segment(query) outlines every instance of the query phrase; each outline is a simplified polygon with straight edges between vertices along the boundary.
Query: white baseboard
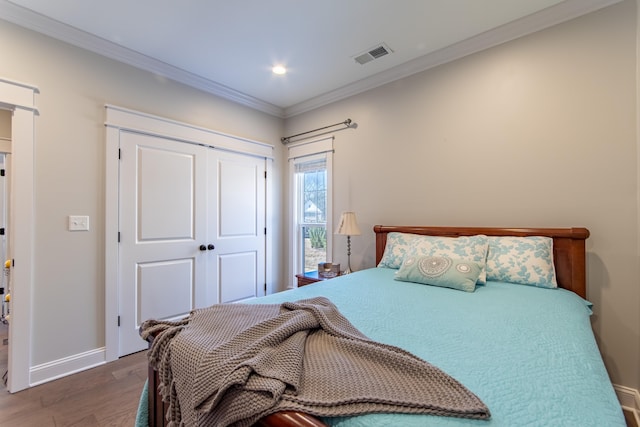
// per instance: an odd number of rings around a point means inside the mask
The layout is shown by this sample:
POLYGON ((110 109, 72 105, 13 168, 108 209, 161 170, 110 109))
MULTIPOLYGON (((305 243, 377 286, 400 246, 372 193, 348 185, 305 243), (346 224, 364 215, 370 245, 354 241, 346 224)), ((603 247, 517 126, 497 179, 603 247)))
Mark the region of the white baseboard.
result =
POLYGON ((637 424, 640 425, 640 393, 638 390, 628 387, 617 385, 614 384, 614 389, 623 409, 633 413, 637 424))
POLYGON ((97 349, 78 354, 61 359, 34 366, 30 368, 30 387, 57 379, 79 372, 104 364, 106 359, 106 348, 102 347, 97 349))

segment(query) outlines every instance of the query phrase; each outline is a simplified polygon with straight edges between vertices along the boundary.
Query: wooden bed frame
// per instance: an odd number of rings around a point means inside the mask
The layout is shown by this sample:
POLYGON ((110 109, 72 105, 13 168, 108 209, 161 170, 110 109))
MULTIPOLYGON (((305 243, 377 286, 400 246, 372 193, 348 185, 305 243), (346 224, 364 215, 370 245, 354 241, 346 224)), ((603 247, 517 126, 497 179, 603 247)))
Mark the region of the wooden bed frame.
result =
MULTIPOLYGON (((589 236, 589 231, 585 228, 504 228, 482 227, 440 227, 418 226, 387 226, 377 225, 372 228, 376 234, 376 266, 382 258, 386 244, 388 233, 397 232, 436 236, 453 237, 477 235, 482 234, 490 236, 545 236, 553 238, 554 261, 558 286, 574 292, 586 299, 586 252, 585 241, 589 236)), ((301 412, 283 411, 263 418, 256 425, 264 427, 320 427, 326 425, 317 418, 301 412)), ((156 371, 149 366, 148 392, 149 398, 149 427, 165 427, 165 415, 167 408, 158 393, 158 377, 156 371)))

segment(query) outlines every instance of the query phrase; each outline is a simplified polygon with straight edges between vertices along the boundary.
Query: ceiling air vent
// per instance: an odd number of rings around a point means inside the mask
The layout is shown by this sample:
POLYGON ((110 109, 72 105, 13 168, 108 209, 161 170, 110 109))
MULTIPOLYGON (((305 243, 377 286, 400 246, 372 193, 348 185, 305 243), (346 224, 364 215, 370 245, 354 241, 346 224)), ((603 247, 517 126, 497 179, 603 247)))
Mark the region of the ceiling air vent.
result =
POLYGON ((379 45, 370 49, 363 53, 358 54, 352 57, 359 64, 363 65, 374 60, 393 52, 389 47, 384 44, 379 45))

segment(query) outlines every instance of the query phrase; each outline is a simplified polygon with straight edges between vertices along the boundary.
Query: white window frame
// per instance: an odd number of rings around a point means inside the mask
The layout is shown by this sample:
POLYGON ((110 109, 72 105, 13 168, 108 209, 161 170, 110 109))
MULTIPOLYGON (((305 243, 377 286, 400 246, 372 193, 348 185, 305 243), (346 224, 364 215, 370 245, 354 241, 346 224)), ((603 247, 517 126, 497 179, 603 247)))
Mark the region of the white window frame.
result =
POLYGON ((326 181, 326 240, 327 262, 331 262, 333 250, 333 225, 332 221, 333 215, 333 166, 333 137, 319 139, 288 145, 290 196, 290 222, 291 226, 289 230, 289 243, 290 253, 288 265, 289 277, 289 287, 295 287, 295 275, 304 271, 303 261, 301 257, 300 238, 300 225, 298 217, 299 204, 295 168, 296 163, 306 162, 325 157, 327 174, 326 181))

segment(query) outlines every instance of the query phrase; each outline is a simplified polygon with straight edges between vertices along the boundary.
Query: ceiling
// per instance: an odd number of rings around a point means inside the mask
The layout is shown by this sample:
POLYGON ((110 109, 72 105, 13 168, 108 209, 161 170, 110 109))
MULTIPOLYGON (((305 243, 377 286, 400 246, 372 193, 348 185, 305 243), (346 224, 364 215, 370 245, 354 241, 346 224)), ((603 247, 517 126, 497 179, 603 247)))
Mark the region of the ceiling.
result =
POLYGON ((135 0, 88 1, 84 0, 0 0, 0 18, 64 41, 277 116, 289 117, 515 38, 604 7, 620 0, 276 0, 135 0), (386 47, 390 53, 363 65, 353 58, 381 44, 386 47), (284 75, 274 75, 270 69, 277 64, 285 65, 289 71, 284 75))

